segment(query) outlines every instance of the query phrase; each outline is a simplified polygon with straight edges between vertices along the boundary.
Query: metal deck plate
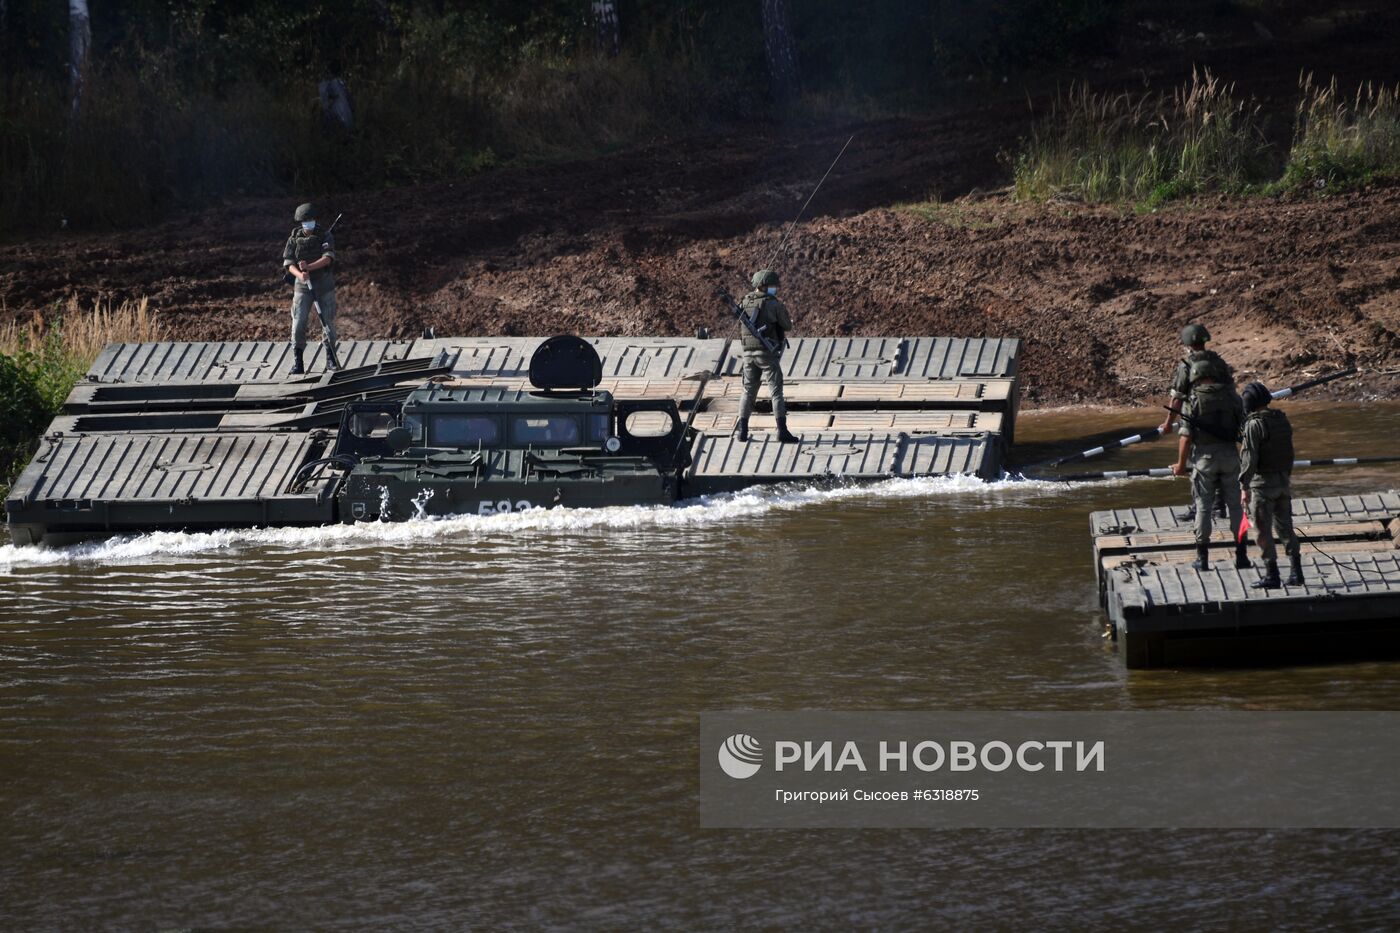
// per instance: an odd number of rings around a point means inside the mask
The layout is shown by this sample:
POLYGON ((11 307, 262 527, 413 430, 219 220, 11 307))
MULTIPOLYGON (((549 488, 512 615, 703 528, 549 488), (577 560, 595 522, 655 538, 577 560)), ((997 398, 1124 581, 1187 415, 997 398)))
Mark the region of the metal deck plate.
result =
MULTIPOLYGON (((717 372, 729 341, 721 339, 638 337, 609 337, 605 338, 587 338, 602 358, 604 380, 635 379, 674 381, 696 372, 717 372)), ((465 380, 527 383, 530 357, 544 338, 532 337, 482 337, 478 338, 437 338, 420 342, 450 354, 454 375, 465 380)))
POLYGON ((294 471, 310 458, 314 443, 309 434, 258 433, 250 434, 108 434, 65 436, 44 442, 36 458, 12 489, 10 499, 38 503, 66 500, 159 500, 256 498, 283 495, 294 471))
MULTIPOLYGON (((209 382, 237 383, 282 381, 292 378, 293 352, 290 343, 279 341, 250 341, 246 342, 173 342, 108 345, 87 373, 88 381, 106 383, 209 382)), ((341 363, 347 369, 431 355, 432 350, 422 346, 422 341, 342 340, 336 345, 341 363)), ((313 373, 324 373, 324 347, 319 341, 306 346, 305 358, 308 370, 313 373)))
POLYGON ((780 444, 772 434, 755 435, 748 443, 726 436, 704 435, 698 439, 690 475, 695 478, 720 476, 752 479, 763 477, 790 479, 814 478, 825 476, 874 478, 894 475, 901 440, 898 435, 824 432, 804 436, 799 444, 780 444))
POLYGON ((1021 341, 1015 338, 958 338, 925 337, 906 339, 902 364, 896 374, 899 378, 922 379, 1011 378, 1016 375, 1021 341))
MULTIPOLYGON (((792 431, 878 431, 913 433, 1000 433, 1002 424, 1002 414, 973 411, 916 411, 897 410, 878 412, 854 411, 792 411, 787 418, 792 431)), ((737 424, 737 411, 716 411, 697 414, 692 426, 705 433, 728 434, 735 432, 737 424)), ((776 430, 775 419, 772 414, 754 414, 750 420, 750 430, 755 431, 776 430)))
MULTIPOLYGON (((1020 341, 1013 338, 984 338, 801 337, 792 339, 782 359, 785 377, 792 381, 823 381, 856 382, 893 380, 958 380, 992 378, 1011 378, 1016 375, 1020 341)), ((725 375, 739 375, 742 364, 742 349, 737 339, 732 346, 723 371, 725 375)))
POLYGON ((986 475, 1000 471, 993 435, 959 437, 853 432, 804 433, 797 444, 780 444, 773 433, 753 434, 747 443, 726 435, 702 435, 697 441, 689 479, 694 483, 719 489, 739 488, 761 481, 789 481, 835 479, 867 479, 959 474, 986 475))
POLYGON ((729 340, 655 337, 613 337, 609 338, 594 338, 590 340, 602 359, 604 380, 638 379, 653 380, 677 380, 696 373, 717 373, 729 344, 729 340))

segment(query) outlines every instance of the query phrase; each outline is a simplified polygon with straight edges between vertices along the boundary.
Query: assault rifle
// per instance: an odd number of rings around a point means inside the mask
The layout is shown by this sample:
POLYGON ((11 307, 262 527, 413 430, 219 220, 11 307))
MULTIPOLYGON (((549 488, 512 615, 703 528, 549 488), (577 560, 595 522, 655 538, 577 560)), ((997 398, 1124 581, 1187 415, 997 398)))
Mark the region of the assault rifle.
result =
MULTIPOLYGON (((1229 436, 1221 428, 1209 424, 1183 412, 1176 412, 1190 426, 1198 431, 1203 431, 1224 442, 1234 444, 1239 442, 1239 438, 1235 436, 1229 436)), ((1161 406, 1170 411, 1175 411, 1169 406, 1161 406)))
POLYGON ((776 342, 763 332, 768 329, 767 325, 758 326, 753 317, 746 313, 740 305, 728 293, 724 293, 722 299, 733 316, 737 318, 745 329, 757 339, 763 347, 765 351, 775 356, 781 353, 783 345, 776 342))
MULTIPOLYGON (((335 219, 330 226, 324 233, 322 243, 322 247, 323 251, 329 248, 329 238, 335 227, 343 216, 343 213, 337 215, 335 219)), ((285 271, 283 283, 292 284, 296 281, 295 276, 289 271, 285 271)))
MULTIPOLYGON (((306 279, 307 288, 311 293, 313 309, 321 325, 323 338, 327 337, 331 332, 323 312, 317 291, 311 276, 307 274, 306 279)), ((337 370, 341 368, 333 340, 326 339, 327 367, 332 370, 337 370)), ((323 251, 329 248, 329 238, 335 227, 343 216, 343 212, 338 215, 324 234, 322 242, 323 251)), ((284 277, 284 282, 289 284, 295 283, 296 277, 288 270, 284 277)))

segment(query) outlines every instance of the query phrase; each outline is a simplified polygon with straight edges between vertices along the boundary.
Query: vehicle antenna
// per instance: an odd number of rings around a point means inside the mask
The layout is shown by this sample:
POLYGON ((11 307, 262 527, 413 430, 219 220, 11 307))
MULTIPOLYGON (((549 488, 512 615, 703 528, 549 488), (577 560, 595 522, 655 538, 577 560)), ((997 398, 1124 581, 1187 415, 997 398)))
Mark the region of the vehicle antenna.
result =
POLYGON ((773 268, 773 264, 781 256, 786 243, 791 233, 822 186, 853 140, 855 135, 851 135, 848 139, 821 179, 817 184, 796 216, 790 224, 778 246, 768 260, 761 268, 768 269, 773 268))

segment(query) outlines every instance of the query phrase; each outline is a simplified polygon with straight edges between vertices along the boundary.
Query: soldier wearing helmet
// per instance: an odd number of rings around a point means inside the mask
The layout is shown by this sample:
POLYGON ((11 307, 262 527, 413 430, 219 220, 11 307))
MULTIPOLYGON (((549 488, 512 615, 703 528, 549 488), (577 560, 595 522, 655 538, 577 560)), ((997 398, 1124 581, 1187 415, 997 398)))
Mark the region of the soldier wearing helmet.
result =
POLYGON ((1254 588, 1267 589, 1304 584, 1299 542, 1293 528, 1291 513, 1291 473, 1294 457, 1291 425, 1285 413, 1269 407, 1273 397, 1264 384, 1256 381, 1248 384, 1241 393, 1247 416, 1244 427, 1240 477, 1242 502, 1249 510, 1265 567, 1264 576, 1254 584, 1254 588), (1283 543, 1291 565, 1290 577, 1281 585, 1275 546, 1275 534, 1283 543))
POLYGON ((293 229, 284 249, 283 266, 295 281, 291 309, 294 356, 293 375, 305 372, 304 352, 308 319, 311 313, 313 300, 318 304, 323 328, 322 339, 328 346, 328 368, 334 368, 333 360, 336 337, 334 321, 336 308, 335 281, 332 268, 335 258, 333 234, 318 228, 315 208, 309 202, 296 207, 294 218, 297 224, 293 229))
POLYGON ((1212 529, 1212 505, 1217 495, 1222 493, 1228 512, 1230 527, 1236 541, 1235 566, 1242 569, 1250 566, 1244 543, 1237 542, 1243 513, 1239 487, 1239 455, 1237 444, 1244 421, 1243 405, 1233 386, 1220 382, 1218 365, 1209 359, 1199 359, 1189 364, 1190 391, 1183 408, 1177 461, 1171 468, 1174 475, 1186 475, 1188 460, 1195 508, 1195 535, 1197 559, 1192 565, 1201 570, 1209 570, 1209 546, 1212 529))
POLYGON ((1170 430, 1172 418, 1181 412, 1183 403, 1191 394, 1190 368, 1195 362, 1203 361, 1211 364, 1213 381, 1234 391, 1234 378, 1233 371, 1218 354, 1205 348, 1205 344, 1213 338, 1205 325, 1192 323, 1184 326, 1180 333, 1180 345, 1186 349, 1183 359, 1178 363, 1173 375, 1170 390, 1171 401, 1169 413, 1158 430, 1164 435, 1170 430))
POLYGON ((778 348, 777 353, 770 353, 760 340, 746 326, 742 335, 743 357, 742 381, 744 390, 737 426, 737 435, 740 442, 749 440, 749 419, 756 399, 761 375, 767 382, 777 423, 779 443, 796 443, 799 439, 788 431, 780 358, 786 335, 793 327, 785 305, 776 298, 779 282, 778 274, 770 270, 760 270, 752 276, 753 289, 741 301, 741 309, 770 343, 778 348))

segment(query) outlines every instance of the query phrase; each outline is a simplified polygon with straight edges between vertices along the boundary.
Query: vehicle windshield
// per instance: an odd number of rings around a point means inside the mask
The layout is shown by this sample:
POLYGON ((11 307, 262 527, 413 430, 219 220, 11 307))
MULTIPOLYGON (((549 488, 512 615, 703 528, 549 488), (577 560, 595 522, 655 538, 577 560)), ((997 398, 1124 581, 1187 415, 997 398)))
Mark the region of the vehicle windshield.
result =
POLYGON ((567 446, 580 444, 581 431, 579 420, 573 415, 538 415, 529 417, 517 417, 512 420, 512 441, 518 445, 567 446))
POLYGON ((442 414, 429 417, 429 447, 490 447, 498 444, 500 439, 500 426, 497 418, 486 415, 453 414, 442 414))

